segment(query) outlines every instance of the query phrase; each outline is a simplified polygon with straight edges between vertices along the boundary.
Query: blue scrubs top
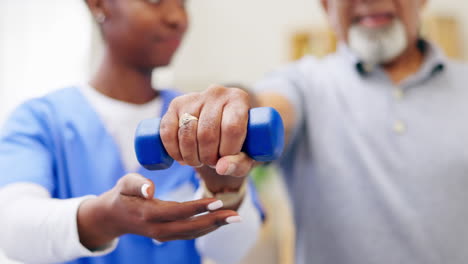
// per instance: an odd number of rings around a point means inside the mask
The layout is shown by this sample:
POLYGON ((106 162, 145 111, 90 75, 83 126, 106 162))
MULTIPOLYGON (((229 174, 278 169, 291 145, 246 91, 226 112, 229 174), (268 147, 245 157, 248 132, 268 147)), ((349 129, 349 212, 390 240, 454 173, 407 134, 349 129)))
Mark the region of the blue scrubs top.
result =
MULTIPOLYGON (((52 92, 44 97, 28 101, 19 107, 8 120, 0 137, 0 172, 0 187, 14 182, 33 182, 45 187, 54 198, 64 199, 92 194, 99 195, 113 188, 119 178, 127 173, 121 160, 118 147, 89 103, 76 86, 52 92)), ((68 263, 78 264, 133 263, 196 264, 201 262, 194 240, 165 242, 161 245, 154 244, 150 238, 134 235, 123 235, 115 251, 105 256, 79 259, 68 263)), ((196 189, 198 185, 194 170, 187 166, 181 166, 176 161, 170 169, 159 171, 148 171, 142 168, 137 172, 154 181, 157 187, 155 196, 160 197, 184 184, 191 183, 196 189)), ((171 100, 179 94, 173 91, 163 90, 159 92, 163 102, 163 108, 161 112, 165 113, 171 100)))

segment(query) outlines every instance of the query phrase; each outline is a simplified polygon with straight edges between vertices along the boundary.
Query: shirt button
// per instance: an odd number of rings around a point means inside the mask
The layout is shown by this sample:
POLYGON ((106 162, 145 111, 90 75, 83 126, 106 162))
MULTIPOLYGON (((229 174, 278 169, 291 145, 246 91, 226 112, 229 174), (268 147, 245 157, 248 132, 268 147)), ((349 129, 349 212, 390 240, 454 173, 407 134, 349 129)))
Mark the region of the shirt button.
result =
POLYGON ((407 128, 404 122, 400 121, 396 121, 394 125, 394 131, 399 134, 404 134, 402 133, 406 132, 407 128))
POLYGON ((404 93, 402 89, 400 88, 396 88, 398 89, 395 89, 393 93, 395 98, 398 99, 402 99, 404 95, 404 93))

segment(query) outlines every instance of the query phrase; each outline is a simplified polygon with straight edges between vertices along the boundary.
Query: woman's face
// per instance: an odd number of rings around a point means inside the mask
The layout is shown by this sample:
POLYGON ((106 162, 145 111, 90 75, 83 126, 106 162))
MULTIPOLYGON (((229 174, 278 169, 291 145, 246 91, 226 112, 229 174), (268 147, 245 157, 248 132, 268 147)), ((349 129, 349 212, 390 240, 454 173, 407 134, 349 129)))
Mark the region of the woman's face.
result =
POLYGON ((164 66, 169 64, 175 52, 179 46, 188 27, 188 19, 185 7, 185 0, 102 0, 102 11, 105 16, 105 20, 101 25, 103 37, 109 50, 113 56, 125 62, 142 70, 151 69, 155 67, 164 66))

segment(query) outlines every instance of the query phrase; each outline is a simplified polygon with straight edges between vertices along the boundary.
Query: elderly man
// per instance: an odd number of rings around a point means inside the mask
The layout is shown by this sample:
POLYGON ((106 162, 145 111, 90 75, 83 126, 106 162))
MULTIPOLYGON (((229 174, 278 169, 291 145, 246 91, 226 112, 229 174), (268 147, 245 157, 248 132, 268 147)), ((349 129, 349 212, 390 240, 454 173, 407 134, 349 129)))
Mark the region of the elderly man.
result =
POLYGON ((468 260, 468 137, 468 88, 468 67, 446 59, 437 47, 420 38, 420 14, 426 0, 321 0, 340 42, 337 53, 322 59, 307 57, 268 76, 256 86, 255 95, 249 95, 237 89, 213 87, 201 93, 184 96, 175 101, 163 121, 163 141, 173 157, 194 166, 204 164, 215 166, 219 174, 242 175, 252 166, 252 161, 240 154, 241 144, 246 134, 247 110, 253 96, 261 106, 272 106, 279 110, 284 120, 288 143, 281 164, 294 206, 297 229, 297 262, 322 264, 409 263, 413 264, 464 263, 468 260), (186 112, 199 117, 198 121, 178 132, 177 120, 181 114, 186 112), (170 144, 178 136, 179 145, 170 144))

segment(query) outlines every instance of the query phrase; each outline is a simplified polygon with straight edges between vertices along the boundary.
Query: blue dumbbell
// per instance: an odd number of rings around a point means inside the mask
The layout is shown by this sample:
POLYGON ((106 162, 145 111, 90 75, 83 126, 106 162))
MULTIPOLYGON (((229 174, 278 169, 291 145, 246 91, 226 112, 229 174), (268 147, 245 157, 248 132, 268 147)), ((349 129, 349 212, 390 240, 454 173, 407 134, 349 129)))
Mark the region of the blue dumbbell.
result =
MULTIPOLYGON (((264 162, 272 161, 278 159, 282 153, 284 145, 284 129, 282 120, 279 114, 275 109, 268 107, 262 107, 258 108, 254 108, 249 111, 249 119, 247 129, 247 135, 242 150, 248 154, 252 158, 257 161, 264 162)), ((144 167, 149 170, 159 170, 168 168, 172 165, 173 160, 166 151, 161 140, 159 130, 160 122, 160 118, 142 120, 136 130, 135 143, 135 149, 138 161, 144 167)))

